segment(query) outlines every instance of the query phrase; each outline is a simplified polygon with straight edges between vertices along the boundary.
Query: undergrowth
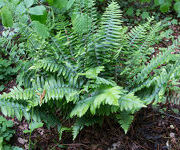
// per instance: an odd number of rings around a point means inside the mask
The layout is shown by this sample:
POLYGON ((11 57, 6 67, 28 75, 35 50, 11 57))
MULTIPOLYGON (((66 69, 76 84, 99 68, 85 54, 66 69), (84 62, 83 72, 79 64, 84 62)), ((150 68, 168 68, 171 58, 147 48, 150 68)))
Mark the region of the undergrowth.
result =
POLYGON ((0 106, 1 110, 4 115, 18 118, 20 121, 23 117, 32 122, 45 122, 48 127, 57 126, 60 134, 65 130, 72 130, 74 140, 84 126, 90 126, 96 123, 101 125, 106 117, 108 116, 118 122, 124 130, 126 134, 133 120, 133 114, 149 104, 156 104, 165 101, 165 96, 166 92, 171 90, 176 91, 180 90, 177 84, 180 74, 180 54, 175 52, 179 47, 179 39, 175 40, 172 45, 166 48, 159 48, 159 54, 154 58, 154 51, 153 45, 157 43, 161 40, 160 32, 163 26, 161 22, 156 22, 153 18, 148 18, 146 23, 130 28, 123 24, 122 18, 123 14, 116 2, 112 1, 108 6, 102 15, 97 12, 95 5, 95 0, 67 0, 60 3, 49 1, 49 5, 45 5, 41 3, 23 1, 16 4, 14 10, 26 7, 28 8, 28 12, 21 11, 19 16, 15 15, 14 23, 10 25, 13 29, 14 37, 19 37, 13 45, 8 48, 11 52, 14 45, 20 53, 15 56, 24 56, 18 59, 21 63, 21 68, 17 77, 17 82, 18 86, 13 88, 10 93, 3 93, 0 97, 0 106), (73 125, 69 128, 65 128, 57 116, 63 116, 63 120, 71 120, 73 125), (41 7, 39 14, 41 20, 38 20, 38 15, 32 17, 34 8, 41 7))

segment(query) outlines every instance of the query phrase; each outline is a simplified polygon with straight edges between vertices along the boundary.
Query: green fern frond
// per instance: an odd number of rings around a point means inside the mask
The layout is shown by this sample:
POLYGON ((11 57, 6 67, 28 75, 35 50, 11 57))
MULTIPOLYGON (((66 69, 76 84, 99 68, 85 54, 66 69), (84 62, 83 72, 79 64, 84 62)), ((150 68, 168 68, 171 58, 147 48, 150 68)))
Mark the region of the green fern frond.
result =
POLYGON ((161 22, 159 22, 157 23, 154 25, 153 24, 151 28, 151 25, 149 31, 147 34, 145 38, 145 39, 141 45, 139 45, 138 50, 139 51, 144 55, 148 54, 150 52, 146 50, 148 49, 148 48, 154 44, 155 44, 156 35, 158 35, 155 33, 160 32, 161 28, 161 22))
MULTIPOLYGON (((47 72, 46 74, 50 74, 49 73, 53 75, 54 73, 56 77, 60 79, 62 84, 64 84, 68 81, 69 82, 69 86, 76 87, 78 86, 77 80, 78 78, 78 74, 77 69, 72 66, 71 65, 67 63, 66 64, 62 63, 64 64, 59 64, 51 60, 46 60, 42 59, 44 60, 40 60, 32 66, 31 65, 30 70, 35 70, 39 72, 41 70, 43 70, 47 72)), ((39 83, 35 84, 37 85, 41 84, 39 83)), ((41 78, 41 80, 43 80, 45 79, 42 79, 42 75, 41 78)))
MULTIPOLYGON (((47 103, 50 100, 61 100, 65 97, 67 102, 74 101, 74 102, 78 100, 78 89, 71 87, 70 87, 67 85, 61 80, 57 80, 57 82, 54 78, 50 78, 49 80, 44 81, 44 78, 41 77, 41 78, 38 77, 36 81, 33 82, 33 86, 32 88, 24 89, 23 91, 23 89, 19 87, 15 87, 15 88, 11 90, 11 92, 6 94, 6 93, 1 96, 1 98, 17 100, 23 100, 23 101, 35 99, 39 101, 40 105, 41 104, 45 102, 47 103)), ((36 103, 35 100, 34 103, 36 103)))
POLYGON ((84 117, 78 118, 72 127, 73 137, 73 139, 75 139, 79 133, 84 127, 85 126, 91 126, 97 123, 102 124, 103 118, 104 117, 100 117, 96 116, 97 117, 84 117))
POLYGON ((53 114, 48 110, 46 109, 48 108, 42 108, 36 107, 38 108, 34 108, 33 112, 34 110, 34 113, 33 120, 41 122, 39 121, 41 121, 45 122, 48 128, 53 127, 61 127, 61 123, 58 117, 53 114))
POLYGON ((72 128, 72 130, 73 140, 74 140, 82 129, 83 129, 84 125, 85 124, 81 123, 78 122, 74 124, 72 128))
MULTIPOLYGON (((3 114, 10 116, 15 116, 20 120, 24 115, 27 120, 31 118, 36 121, 42 120, 52 126, 62 127, 58 119, 50 114, 57 112, 66 119, 74 118, 75 123, 72 127, 73 135, 74 139, 84 126, 88 126, 103 120, 105 116, 116 117, 121 126, 126 133, 133 119, 132 115, 141 108, 151 103, 155 104, 165 101, 167 91, 172 91, 179 90, 178 82, 180 77, 180 56, 176 53, 179 53, 178 40, 173 43, 173 45, 167 48, 159 48, 162 50, 156 58, 150 58, 153 54, 153 45, 160 41, 159 35, 161 28, 161 23, 154 23, 153 18, 148 18, 147 22, 143 24, 130 29, 122 23, 122 13, 117 3, 113 1, 109 4, 102 16, 98 20, 99 14, 97 13, 95 0, 66 0, 61 6, 64 10, 55 10, 52 8, 48 10, 48 20, 47 25, 43 25, 35 20, 27 27, 28 18, 26 15, 26 21, 22 23, 16 23, 19 29, 17 30, 19 39, 17 41, 17 45, 12 49, 14 57, 18 48, 23 50, 23 57, 21 60, 23 66, 20 70, 17 82, 20 83, 9 93, 5 93, 0 96, 0 107, 3 114), (57 13, 57 18, 53 15, 57 13), (67 13, 64 12, 65 8, 67 13)), ((12 38, 1 43, 6 47, 6 54, 8 54, 8 50, 11 46, 12 38)), ((1 63, 6 67, 11 65, 8 60, 1 63)), ((60 133, 68 128, 59 129, 60 133)), ((174 100, 174 104, 179 100, 174 100)))
MULTIPOLYGON (((119 100, 121 96, 125 94, 127 92, 120 87, 118 86, 114 86, 116 87, 106 87, 99 89, 96 90, 93 96, 89 97, 84 100, 79 101, 76 105, 72 111, 70 115, 71 117, 75 116, 82 117, 88 110, 89 109, 92 114, 94 114, 96 113, 96 109, 100 108, 100 105, 105 105, 115 106, 119 106, 119 100)), ((120 106, 121 107, 126 108, 128 104, 129 105, 132 105, 133 101, 131 98, 130 104, 126 103, 126 107, 122 102, 123 106, 120 106)), ((139 101, 139 107, 145 105, 142 105, 139 101)), ((136 103, 134 107, 137 105, 137 101, 135 101, 136 103)), ((138 100, 140 101, 139 98, 138 100)))
POLYGON ((72 117, 76 116, 80 117, 84 116, 84 115, 88 110, 92 104, 95 98, 96 97, 90 97, 84 100, 79 101, 71 112, 70 117, 72 117))
POLYGON ((124 91, 122 87, 116 86, 114 87, 113 87, 102 89, 102 92, 97 95, 94 101, 93 106, 95 108, 99 108, 101 104, 105 104, 118 106, 119 105, 118 101, 122 94, 123 96, 124 92, 124 91))
POLYGON ((124 64, 125 69, 121 72, 121 75, 124 75, 128 77, 130 83, 132 79, 132 78, 136 76, 144 67, 144 64, 148 61, 149 57, 149 56, 152 52, 153 48, 150 47, 154 44, 155 44, 155 40, 157 35, 161 28, 161 22, 151 25, 153 18, 148 18, 148 22, 142 25, 137 26, 131 29, 131 30, 128 35, 127 39, 128 43, 126 44, 122 50, 124 56, 123 58, 127 61, 123 61, 122 64, 124 64), (130 71, 130 75, 129 73, 130 71))
POLYGON ((171 104, 169 105, 176 108, 180 108, 180 88, 178 88, 178 91, 170 91, 164 96, 166 97, 166 101, 165 102, 169 104, 171 104))
POLYGON ((58 63, 52 60, 42 59, 44 60, 37 60, 39 61, 30 68, 31 69, 37 69, 37 70, 42 68, 43 69, 48 72, 53 72, 51 73, 58 72, 57 76, 58 74, 58 76, 62 75, 66 77, 71 73, 73 74, 77 74, 77 71, 69 64, 65 62, 61 62, 61 64, 58 63))
MULTIPOLYGON (((110 60, 113 59, 113 55, 118 52, 117 51, 121 45, 125 34, 122 34, 123 31, 125 31, 122 25, 121 17, 122 15, 118 5, 116 2, 112 2, 108 7, 102 17, 99 25, 100 26, 94 29, 95 32, 92 31, 93 34, 91 36, 91 31, 89 35, 88 33, 87 43, 85 47, 84 46, 84 51, 82 57, 83 62, 84 62, 86 67, 93 67, 102 65, 106 67, 107 67, 110 60), (84 60, 86 57, 85 62, 84 60)), ((114 66, 113 63, 112 66, 114 66)))
POLYGON ((142 69, 141 73, 138 74, 134 81, 138 84, 144 81, 153 70, 157 68, 157 67, 170 61, 172 57, 170 56, 172 55, 171 52, 173 51, 168 50, 170 51, 166 51, 165 53, 157 55, 158 56, 154 57, 153 58, 147 66, 146 65, 144 69, 142 69))
MULTIPOLYGON (((74 102, 78 100, 78 95, 79 91, 77 85, 74 87, 67 84, 66 85, 62 78, 58 79, 52 77, 44 81, 44 83, 41 88, 33 88, 40 92, 39 100, 40 99, 41 99, 41 103, 47 102, 46 103, 50 100, 61 100, 65 97, 67 102, 73 101, 74 102), (42 98, 43 95, 43 100, 42 98), (43 94, 44 92, 44 96, 43 94)), ((34 87, 38 87, 37 83, 36 85, 35 83, 34 87)))
POLYGON ((9 100, 6 100, 2 98, 0 100, 0 108, 1 112, 6 116, 13 117, 17 116, 15 117, 19 120, 22 120, 23 115, 27 120, 30 120, 30 112, 29 114, 27 105, 21 104, 17 102, 13 102, 9 100))
POLYGON ((112 2, 107 8, 101 19, 100 34, 103 37, 99 37, 100 43, 101 44, 97 46, 99 47, 111 49, 116 49, 120 47, 120 42, 122 37, 121 33, 122 27, 122 21, 120 20, 122 16, 122 11, 121 13, 119 5, 116 2, 112 2))
POLYGON ((117 86, 116 85, 116 83, 112 81, 110 81, 106 79, 99 77, 97 77, 96 80, 96 84, 103 85, 117 86))
POLYGON ((76 0, 74 6, 75 4, 72 17, 72 22, 73 28, 75 32, 82 35, 83 34, 88 34, 94 30, 95 29, 96 21, 96 17, 97 13, 95 7, 95 1, 93 0, 76 0))
POLYGON ((50 114, 49 113, 44 111, 39 108, 34 108, 34 113, 32 114, 28 107, 29 106, 25 104, 21 104, 17 102, 13 102, 9 100, 1 99, 0 100, 0 109, 2 113, 6 116, 12 117, 12 118, 16 117, 17 119, 21 121, 24 116, 26 120, 30 121, 31 117, 32 117, 33 120, 38 122, 43 121, 47 124, 48 127, 61 126, 59 119, 57 119, 54 115, 50 114))
POLYGON ((119 101, 120 110, 122 111, 126 110, 124 111, 129 111, 133 112, 140 109, 140 108, 145 107, 146 107, 146 106, 140 98, 139 98, 132 93, 129 93, 125 95, 120 98, 119 101))
POLYGON ((85 75, 86 77, 87 78, 92 79, 96 79, 98 75, 99 73, 100 75, 100 72, 104 71, 104 66, 99 66, 97 67, 88 69, 85 73, 78 74, 81 75, 85 75))
POLYGON ((118 122, 121 126, 125 132, 125 135, 127 133, 130 126, 133 121, 134 117, 131 113, 127 112, 121 112, 121 113, 116 115, 116 117, 118 121, 118 122))
POLYGON ((32 89, 26 89, 24 90, 20 87, 14 87, 13 90, 12 88, 10 93, 3 93, 5 94, 1 95, 1 98, 7 99, 20 100, 29 100, 33 98, 34 94, 34 90, 32 89))
POLYGON ((77 90, 73 89, 74 88, 64 87, 59 87, 52 89, 46 87, 47 91, 47 92, 44 99, 46 100, 43 102, 49 102, 47 101, 52 99, 55 100, 61 100, 65 97, 67 102, 72 102, 70 101, 76 102, 78 99, 78 94, 77 90))
POLYGON ((153 58, 151 60, 147 66, 144 66, 144 67, 141 72, 141 73, 138 74, 136 78, 136 75, 134 78, 134 82, 138 84, 144 81, 152 71, 156 70, 155 69, 163 64, 167 64, 170 61, 174 61, 178 60, 178 56, 177 56, 173 54, 174 50, 178 48, 179 44, 178 45, 178 40, 175 40, 173 44, 169 48, 168 46, 168 50, 167 50, 161 54, 160 54, 153 58))
POLYGON ((72 23, 75 31, 80 34, 88 33, 89 29, 92 25, 92 19, 88 16, 89 15, 84 13, 80 13, 73 16, 75 17, 72 19, 72 23))
MULTIPOLYGON (((141 41, 144 41, 146 39, 146 35, 148 31, 147 31, 149 26, 150 26, 151 21, 152 23, 153 18, 148 18, 148 22, 142 25, 136 26, 133 28, 131 30, 128 35, 128 38, 127 38, 129 42, 128 45, 129 48, 132 48, 133 51, 136 49, 139 44, 141 44, 141 41)), ((131 53, 133 53, 132 51, 131 53)))
POLYGON ((149 79, 141 85, 133 90, 135 91, 133 92, 139 93, 141 91, 142 98, 146 104, 148 104, 154 101, 154 104, 165 101, 165 93, 167 89, 168 88, 166 87, 171 88, 171 85, 168 84, 170 83, 169 81, 176 76, 176 70, 179 66, 179 61, 177 61, 174 65, 170 65, 170 68, 171 69, 167 70, 164 68, 160 69, 159 75, 158 75, 151 79, 149 79), (144 92, 143 89, 147 90, 146 91, 146 94, 145 92, 143 96, 142 93, 144 92))

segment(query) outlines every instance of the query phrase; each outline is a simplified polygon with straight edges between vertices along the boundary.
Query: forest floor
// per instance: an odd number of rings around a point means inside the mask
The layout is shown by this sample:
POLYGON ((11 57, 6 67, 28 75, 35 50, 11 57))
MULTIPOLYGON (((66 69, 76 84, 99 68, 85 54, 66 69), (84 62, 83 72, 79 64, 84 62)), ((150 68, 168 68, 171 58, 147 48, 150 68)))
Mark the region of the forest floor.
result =
MULTIPOLYGON (((159 111, 169 106, 165 105, 158 109, 154 109, 150 106, 147 108, 140 111, 135 115, 135 119, 130 129, 126 135, 123 131, 118 124, 107 118, 104 122, 102 128, 97 125, 90 127, 85 127, 73 142, 71 133, 64 133, 61 141, 58 140, 58 133, 55 128, 47 129, 45 126, 34 131, 31 136, 31 142, 33 145, 33 150, 59 150, 63 149, 72 150, 180 150, 180 115, 176 114, 172 111, 168 110, 164 112, 165 111, 159 111)), ((6 118, 14 121, 14 126, 13 128, 16 132, 11 141, 11 144, 17 146, 28 149, 29 139, 29 134, 24 134, 22 131, 28 129, 28 124, 25 120, 19 121, 15 118, 6 118)))
MULTIPOLYGON (((34 150, 62 150, 60 149, 76 150, 123 150, 180 150, 180 114, 174 113, 169 105, 162 105, 161 107, 154 109, 150 106, 147 108, 140 111, 135 114, 135 119, 130 129, 126 135, 118 124, 114 122, 110 119, 106 118, 102 127, 96 126, 89 127, 85 127, 74 141, 72 140, 72 136, 70 132, 63 133, 62 139, 63 140, 59 141, 58 131, 54 128, 48 129, 45 126, 36 130, 32 133, 31 140, 32 145, 34 150), (161 110, 166 109, 165 112, 161 110)), ((13 145, 28 149, 29 139, 29 135, 23 133, 23 130, 28 129, 28 124, 25 120, 19 121, 15 118, 10 118, 6 117, 14 122, 14 127, 13 127, 16 132, 11 141, 9 142, 13 145)), ((180 32, 180 26, 173 25, 169 27, 174 31, 173 35, 176 39, 180 32)), ((3 91, 0 94, 3 92, 9 92, 9 89, 16 85, 15 79, 4 86, 8 87, 3 91)), ((164 47, 173 43, 165 39, 165 40, 166 41, 155 46, 158 53, 158 47, 164 47)))

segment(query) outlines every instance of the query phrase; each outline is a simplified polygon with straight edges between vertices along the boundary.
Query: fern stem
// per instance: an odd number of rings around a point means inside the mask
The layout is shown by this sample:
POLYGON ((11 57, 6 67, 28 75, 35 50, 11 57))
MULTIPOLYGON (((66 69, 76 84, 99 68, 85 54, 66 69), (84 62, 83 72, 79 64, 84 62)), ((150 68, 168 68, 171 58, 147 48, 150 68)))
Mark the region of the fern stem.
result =
MULTIPOLYGON (((32 130, 30 129, 29 144, 28 149, 30 150, 31 148, 31 140, 32 130)), ((32 107, 32 111, 30 123, 32 123, 32 120, 34 111, 34 107, 32 107)))

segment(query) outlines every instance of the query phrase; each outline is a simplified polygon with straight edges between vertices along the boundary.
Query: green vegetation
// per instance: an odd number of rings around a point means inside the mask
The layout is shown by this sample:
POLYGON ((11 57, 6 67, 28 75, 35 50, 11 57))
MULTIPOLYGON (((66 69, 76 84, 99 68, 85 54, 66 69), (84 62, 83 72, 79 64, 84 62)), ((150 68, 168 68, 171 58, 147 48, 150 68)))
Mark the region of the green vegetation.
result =
MULTIPOLYGON (((122 6, 124 10, 127 10, 127 14, 129 15, 133 15, 138 14, 143 16, 141 17, 149 15, 150 13, 151 12, 157 15, 158 11, 159 12, 163 14, 169 13, 173 13, 179 17, 180 17, 180 1, 178 0, 137 0, 133 0, 123 1, 117 0, 118 3, 122 6), (142 14, 140 13, 141 11, 142 13, 142 14), (136 10, 136 14, 135 12, 136 10), (127 7, 128 6, 130 7, 127 7)), ((106 0, 100 0, 102 4, 103 3, 109 2, 106 0)))
POLYGON ((4 84, 13 79, 19 70, 20 68, 20 62, 17 56, 16 55, 21 51, 16 49, 18 49, 13 43, 13 35, 11 31, 5 31, 0 39, 0 46, 1 50, 0 55, 0 91, 1 91, 5 88, 4 84))
POLYGON ((11 138, 15 132, 15 131, 11 129, 13 126, 13 121, 9 120, 6 120, 4 117, 0 116, 0 150, 23 150, 20 148, 16 147, 12 147, 6 143, 9 142, 11 138))
POLYGON ((13 122, 12 121, 8 121, 4 118, 1 116, 0 117, 0 149, 2 149, 2 148, 5 143, 5 142, 9 141, 12 136, 13 136, 14 132, 12 129, 9 129, 13 126, 13 122))
POLYGON ((123 13, 117 3, 113 1, 108 5, 103 14, 98 13, 95 0, 47 0, 48 4, 44 2, 38 2, 34 0, 25 0, 23 1, 14 0, 3 2, 1 12, 3 26, 12 28, 6 28, 6 35, 1 36, 1 46, 4 50, 2 60, 0 63, 0 73, 3 72, 2 78, 2 82, 10 76, 17 75, 17 87, 12 88, 10 93, 3 93, 0 97, 0 104, 1 112, 6 116, 15 117, 21 121, 23 116, 30 122, 30 130, 24 131, 27 133, 31 132, 35 129, 42 126, 43 122, 49 127, 57 126, 60 136, 64 130, 72 130, 74 140, 84 126, 90 126, 94 124, 102 125, 107 116, 117 121, 124 130, 127 133, 136 112, 150 104, 157 104, 166 100, 166 92, 179 90, 177 83, 180 76, 180 55, 174 51, 178 48, 180 39, 174 40, 172 45, 166 48, 159 48, 159 52, 155 58, 154 54, 155 50, 153 45, 159 43, 166 35, 160 34, 164 27, 162 22, 156 22, 153 17, 147 18, 146 23, 140 24, 134 27, 129 27, 123 23, 123 13), (70 120, 72 124, 71 128, 66 128, 56 115, 58 109, 59 115, 65 120, 70 120), (5 47, 2 43, 10 43, 5 47), (8 59, 5 58, 7 53, 8 59))
MULTIPOLYGON (((180 15, 180 1, 178 0, 173 1, 175 0, 162 0, 164 1, 158 0, 154 0, 153 3, 154 3, 154 7, 160 6, 158 7, 160 7, 160 11, 163 13, 167 12, 173 9, 175 10, 179 17, 180 15)), ((152 1, 148 0, 141 0, 141 2, 146 2, 150 3, 152 1)))

